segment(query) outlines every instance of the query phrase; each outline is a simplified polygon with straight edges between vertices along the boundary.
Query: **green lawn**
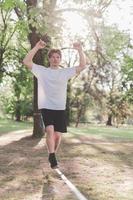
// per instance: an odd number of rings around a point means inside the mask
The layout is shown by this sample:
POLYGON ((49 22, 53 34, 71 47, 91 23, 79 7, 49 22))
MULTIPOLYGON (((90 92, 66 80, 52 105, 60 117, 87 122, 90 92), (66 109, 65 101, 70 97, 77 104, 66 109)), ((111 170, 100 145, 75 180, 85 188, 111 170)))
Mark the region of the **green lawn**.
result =
POLYGON ((7 133, 11 131, 15 131, 19 130, 28 129, 32 128, 33 124, 32 126, 32 122, 18 122, 10 120, 5 119, 5 120, 0 119, 0 135, 5 134, 3 133, 7 133))
MULTIPOLYGON (((109 139, 118 139, 133 140, 133 126, 121 127, 120 128, 110 127, 95 125, 87 125, 89 126, 75 128, 76 127, 70 127, 69 126, 68 131, 72 136, 75 135, 81 135, 92 136, 96 137, 96 136, 109 139)), ((33 123, 31 122, 18 122, 10 120, 0 120, 0 135, 7 133, 11 131, 14 131, 26 129, 30 129, 33 127, 33 123)))
POLYGON ((118 128, 112 127, 101 126, 91 125, 87 125, 89 126, 76 128, 72 127, 68 128, 69 132, 74 135, 78 134, 83 135, 90 136, 88 135, 93 136, 97 136, 110 139, 112 138, 117 139, 117 138, 120 139, 124 139, 133 140, 133 126, 123 127, 118 128))

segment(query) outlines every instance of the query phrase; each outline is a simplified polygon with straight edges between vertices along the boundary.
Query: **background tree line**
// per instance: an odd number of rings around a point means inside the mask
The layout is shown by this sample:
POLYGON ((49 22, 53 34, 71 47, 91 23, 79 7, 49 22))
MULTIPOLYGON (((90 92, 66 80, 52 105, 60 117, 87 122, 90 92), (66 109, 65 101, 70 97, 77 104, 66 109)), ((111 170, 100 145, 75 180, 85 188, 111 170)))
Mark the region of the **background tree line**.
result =
POLYGON ((105 12, 114 0, 100 1, 64 1, 50 0, 46 1, 28 0, 15 0, 11 1, 7 0, 0 1, 0 8, 1 12, 0 19, 1 24, 0 28, 1 32, 0 39, 0 78, 1 92, 0 96, 1 112, 9 115, 14 119, 18 121, 24 120, 33 115, 34 123, 33 136, 40 137, 43 133, 43 127, 41 121, 41 116, 37 106, 37 79, 23 66, 22 61, 25 55, 36 43, 41 38, 47 42, 47 48, 43 50, 39 50, 34 59, 35 64, 47 65, 47 51, 53 46, 61 49, 64 55, 62 65, 69 67, 76 64, 78 60, 77 54, 71 49, 63 47, 63 44, 66 44, 66 40, 70 40, 71 36, 68 29, 67 39, 63 37, 64 20, 63 15, 64 12, 74 12, 80 14, 86 23, 87 32, 85 36, 81 35, 75 36, 72 40, 79 40, 83 42, 86 55, 88 61, 86 70, 77 77, 70 81, 68 87, 67 107, 68 125, 73 121, 77 127, 80 122, 91 122, 89 116, 92 111, 92 121, 103 122, 109 125, 118 125, 125 122, 125 119, 132 119, 133 111, 133 62, 132 53, 133 47, 130 35, 119 30, 117 26, 110 26, 105 23, 105 12))

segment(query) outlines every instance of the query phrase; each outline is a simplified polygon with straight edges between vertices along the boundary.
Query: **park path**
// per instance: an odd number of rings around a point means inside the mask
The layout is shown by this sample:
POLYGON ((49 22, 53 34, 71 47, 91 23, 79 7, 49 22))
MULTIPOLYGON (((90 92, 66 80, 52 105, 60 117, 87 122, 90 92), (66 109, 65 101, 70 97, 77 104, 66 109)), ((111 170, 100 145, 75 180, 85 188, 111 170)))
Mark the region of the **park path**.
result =
MULTIPOLYGON (((51 200, 55 199, 62 200, 66 199, 67 200, 75 200, 79 199, 88 200, 85 198, 77 198, 67 186, 60 176, 56 171, 51 169, 48 165, 46 157, 45 138, 39 139, 32 139, 32 130, 21 130, 19 131, 13 131, 3 135, 0 138, 0 167, 0 179, 1 177, 0 185, 3 185, 0 189, 0 194, 1 200, 8 200, 17 198, 21 199, 30 200, 51 200), (43 159, 42 155, 39 161, 40 167, 37 162, 35 166, 31 157, 31 153, 33 157, 35 152, 42 149, 43 149, 44 157, 43 159), (33 165, 37 170, 32 175, 31 179, 31 173, 28 174, 23 172, 25 169, 30 167, 33 171, 33 165), (33 183, 39 188, 35 183, 35 179, 39 183, 40 189, 33 193, 33 188, 31 188, 33 183), (27 188, 23 189, 26 184, 30 189, 28 193, 27 188), (22 156, 22 154, 26 154, 26 156, 22 156), (31 165, 29 167, 29 160, 31 165), (27 166, 24 166, 24 162, 25 164, 27 166), (20 187, 20 183, 22 184, 20 187), (30 182, 30 186, 28 186, 29 184, 30 182)), ((39 154, 42 154, 42 150, 39 154)))
POLYGON ((4 133, 1 137, 0 135, 0 146, 3 146, 11 143, 12 142, 17 141, 24 137, 31 136, 31 130, 26 130, 28 129, 24 130, 20 130, 9 132, 5 134, 4 133))
MULTIPOLYGON (((132 142, 115 141, 113 142, 102 139, 94 138, 90 136, 77 135, 76 137, 68 134, 63 139, 59 153, 60 169, 71 182, 84 194, 87 199, 98 200, 132 200, 133 194, 133 148, 132 142)), ((24 130, 22 131, 16 131, 5 134, 0 137, 0 199, 3 200, 70 200, 76 200, 77 198, 64 183, 56 172, 56 171, 50 169, 47 160, 47 152, 45 144, 45 138, 39 139, 35 139, 31 138, 32 130, 24 130)))

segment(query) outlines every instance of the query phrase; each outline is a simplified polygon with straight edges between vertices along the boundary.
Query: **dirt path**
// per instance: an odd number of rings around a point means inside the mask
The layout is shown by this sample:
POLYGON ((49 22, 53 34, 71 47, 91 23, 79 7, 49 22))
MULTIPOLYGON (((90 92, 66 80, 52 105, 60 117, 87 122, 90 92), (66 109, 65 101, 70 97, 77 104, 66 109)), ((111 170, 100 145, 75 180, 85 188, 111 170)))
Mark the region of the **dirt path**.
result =
POLYGON ((66 200, 70 199, 75 200, 74 196, 60 178, 55 171, 50 168, 47 159, 47 153, 46 148, 44 144, 45 142, 45 138, 39 139, 33 139, 31 136, 31 131, 14 131, 16 132, 11 132, 0 138, 0 199, 3 200, 50 200, 55 199, 62 200, 66 199, 66 200))
MULTIPOLYGON (((78 138, 65 136, 62 143, 58 156, 60 163, 60 169, 71 182, 75 184, 80 191, 89 199, 94 200, 133 200, 133 151, 132 142, 112 142, 105 140, 100 140, 91 137, 77 136, 78 138)), ((3 200, 77 200, 75 196, 63 182, 55 171, 50 169, 47 160, 47 153, 45 145, 45 138, 39 139, 31 139, 31 131, 22 131, 20 132, 13 132, 0 137, 0 199, 3 200)))

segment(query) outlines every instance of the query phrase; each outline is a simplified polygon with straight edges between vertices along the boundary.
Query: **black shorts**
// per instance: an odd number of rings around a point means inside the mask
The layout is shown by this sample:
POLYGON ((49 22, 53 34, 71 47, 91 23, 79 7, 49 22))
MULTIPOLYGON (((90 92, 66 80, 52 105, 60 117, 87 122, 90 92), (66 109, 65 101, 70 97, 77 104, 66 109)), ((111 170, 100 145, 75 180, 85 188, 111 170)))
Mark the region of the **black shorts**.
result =
POLYGON ((54 131, 63 132, 61 133, 67 132, 66 119, 66 114, 65 110, 53 110, 47 109, 43 108, 45 109, 41 109, 41 112, 43 120, 45 127, 49 125, 53 125, 54 127, 54 131))

